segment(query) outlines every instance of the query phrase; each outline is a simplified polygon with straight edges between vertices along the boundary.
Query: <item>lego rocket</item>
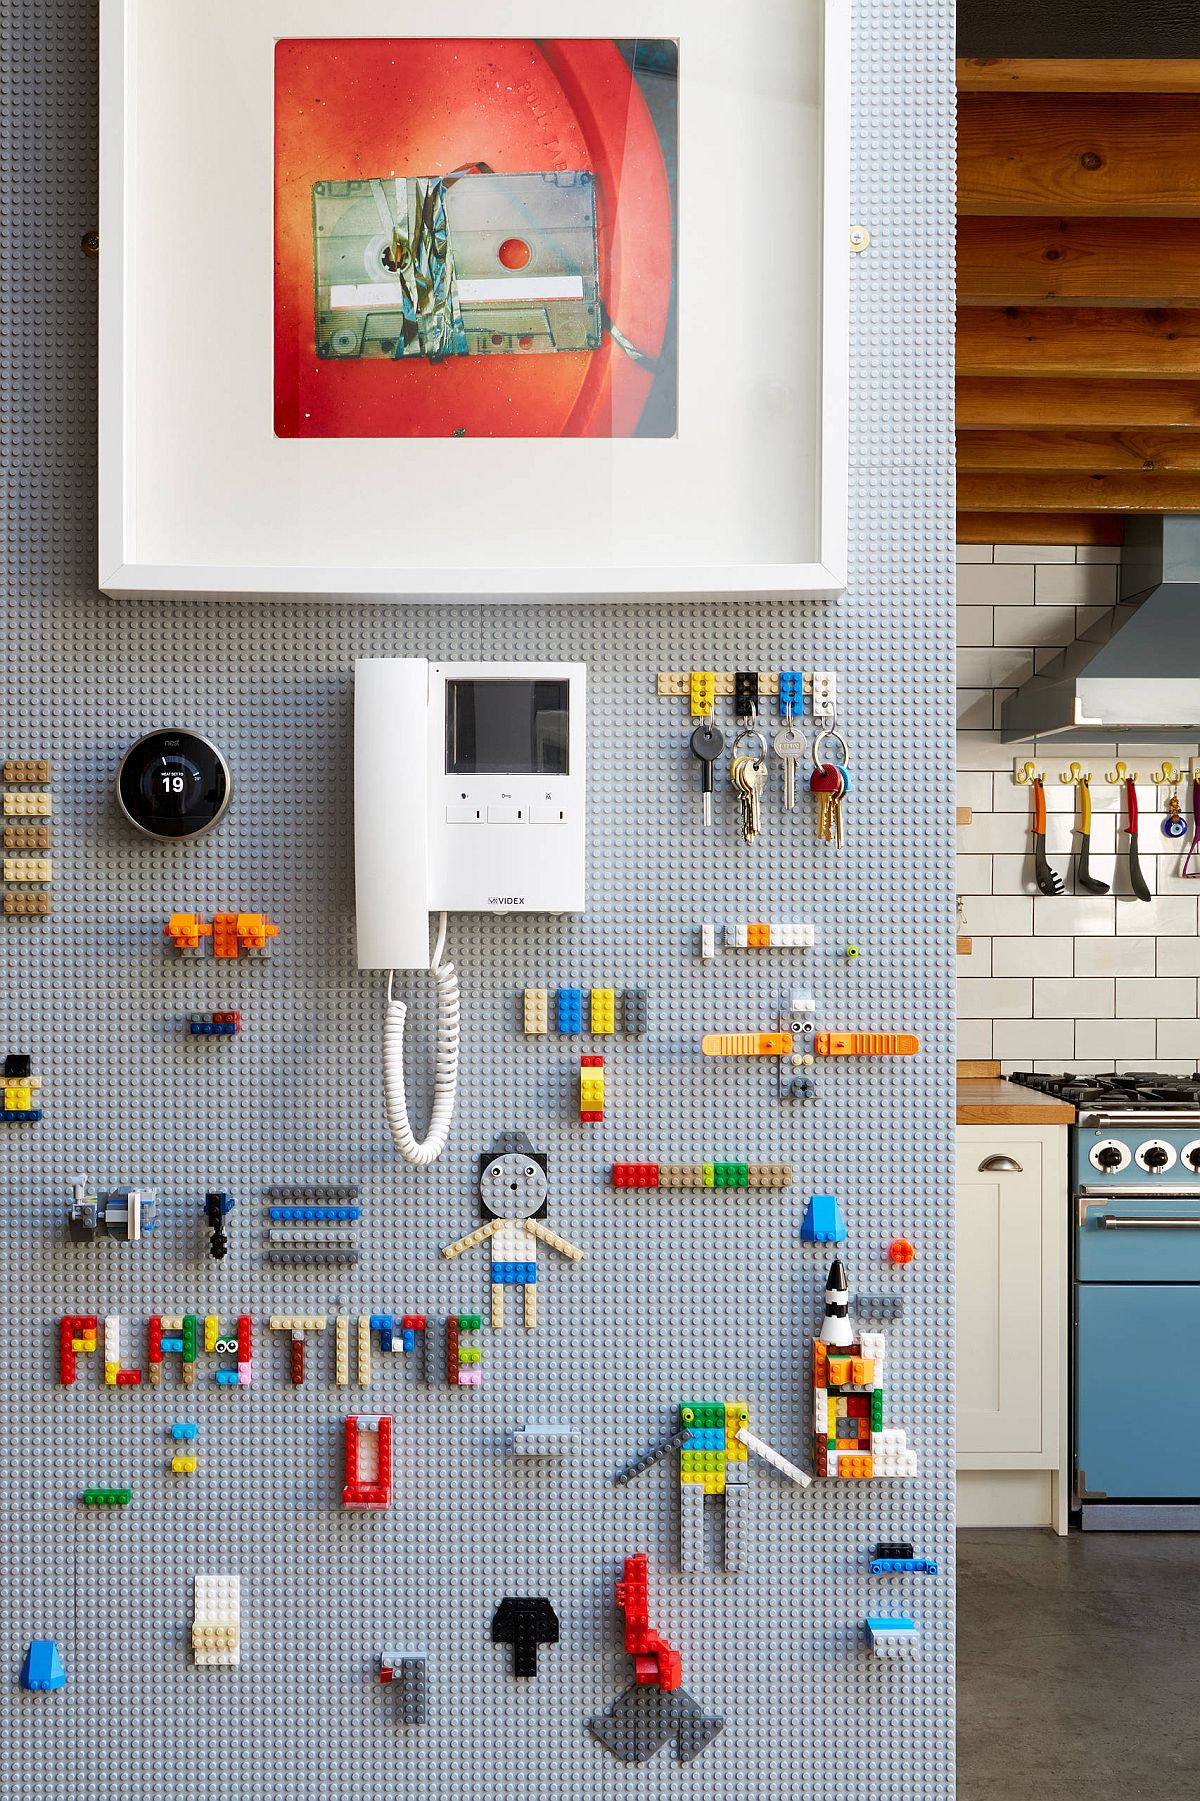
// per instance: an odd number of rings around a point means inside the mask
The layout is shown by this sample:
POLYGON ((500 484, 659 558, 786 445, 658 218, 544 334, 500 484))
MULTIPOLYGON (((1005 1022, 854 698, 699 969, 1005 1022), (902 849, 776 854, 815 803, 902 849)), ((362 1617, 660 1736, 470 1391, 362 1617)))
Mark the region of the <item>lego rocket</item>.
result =
POLYGON ((824 1317, 819 1339, 828 1345, 847 1346, 855 1341, 854 1328, 849 1316, 849 1292, 845 1269, 840 1259, 835 1258, 829 1269, 826 1283, 824 1317))

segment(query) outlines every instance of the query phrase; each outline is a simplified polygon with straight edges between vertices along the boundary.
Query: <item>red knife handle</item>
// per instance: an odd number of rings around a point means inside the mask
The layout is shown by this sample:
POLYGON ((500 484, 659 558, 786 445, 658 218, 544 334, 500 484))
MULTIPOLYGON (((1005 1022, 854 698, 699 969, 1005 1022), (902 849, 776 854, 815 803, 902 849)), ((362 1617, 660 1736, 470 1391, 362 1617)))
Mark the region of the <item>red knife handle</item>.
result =
POLYGON ((1132 837, 1136 837, 1138 832, 1138 806, 1136 785, 1133 779, 1127 777, 1125 781, 1127 816, 1127 830, 1132 837))

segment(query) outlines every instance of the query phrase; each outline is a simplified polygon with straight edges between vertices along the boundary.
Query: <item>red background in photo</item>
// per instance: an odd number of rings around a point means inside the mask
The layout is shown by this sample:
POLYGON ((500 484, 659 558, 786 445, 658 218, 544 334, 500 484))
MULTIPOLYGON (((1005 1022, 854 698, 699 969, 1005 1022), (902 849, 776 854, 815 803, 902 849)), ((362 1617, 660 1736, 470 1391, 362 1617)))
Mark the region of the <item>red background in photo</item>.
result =
POLYGON ((666 170, 653 123, 625 60, 609 40, 326 39, 282 41, 277 45, 275 111, 275 431, 283 437, 449 436, 463 427, 469 436, 626 436, 635 428, 654 376, 619 349, 606 331, 600 350, 521 356, 453 357, 433 366, 422 358, 322 360, 315 353, 311 186, 317 180, 395 175, 432 176, 481 160, 499 173, 589 168, 596 176, 600 290, 607 318, 651 359, 661 352, 669 309, 672 267, 672 222, 666 170))

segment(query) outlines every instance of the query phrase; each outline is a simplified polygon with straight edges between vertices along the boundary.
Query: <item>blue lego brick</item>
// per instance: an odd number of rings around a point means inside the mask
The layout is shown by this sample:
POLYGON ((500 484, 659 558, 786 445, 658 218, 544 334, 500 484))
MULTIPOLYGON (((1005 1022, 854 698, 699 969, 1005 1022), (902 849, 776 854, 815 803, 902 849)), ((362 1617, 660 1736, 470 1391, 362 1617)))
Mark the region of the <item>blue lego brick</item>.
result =
POLYGON ((537 1263, 517 1261, 492 1262, 491 1269, 491 1283, 501 1285, 528 1285, 536 1282, 537 1263))
POLYGON ((803 671, 784 670, 779 672, 779 712, 782 717, 789 707, 793 716, 800 716, 803 712, 803 671))
POLYGON ((579 1034, 582 1030, 582 990, 577 988, 559 988, 556 992, 556 1017, 557 1031, 561 1034, 579 1034))
POLYGON ((30 1691, 45 1692, 60 1689, 66 1685, 66 1674, 55 1639, 36 1639, 31 1641, 24 1659, 20 1675, 21 1686, 30 1691))
POLYGON ((268 1209, 269 1219, 279 1222, 336 1222, 357 1221, 361 1216, 361 1209, 356 1207, 272 1206, 268 1209))
POLYGON ((406 1353, 414 1352, 416 1347, 416 1328, 402 1328, 401 1335, 402 1350, 406 1353))
POLYGON ((237 1029, 232 1023, 191 1022, 190 1027, 191 1035, 217 1036, 236 1035, 237 1029))
POLYGON ((183 1341, 181 1337, 163 1337, 161 1340, 161 1349, 165 1352, 172 1352, 182 1354, 183 1348, 183 1341))
POLYGON ((174 1422, 171 1427, 171 1437, 176 1440, 195 1440, 198 1435, 198 1424, 191 1422, 174 1422))
POLYGON ((725 1433, 723 1428, 702 1428, 692 1427, 691 1438, 688 1446, 688 1450, 722 1450, 725 1446, 725 1433))
POLYGON ((42 1117, 42 1110, 40 1109, 14 1110, 6 1109, 0 1112, 0 1117, 5 1123, 22 1122, 33 1122, 40 1121, 42 1117))
POLYGON ((381 1348, 385 1353, 392 1351, 394 1343, 394 1315, 379 1314, 370 1316, 370 1326, 372 1330, 380 1331, 381 1336, 381 1348))
POLYGON ((810 1197, 801 1225, 800 1234, 802 1241, 814 1243, 843 1243, 847 1236, 847 1226, 836 1198, 833 1194, 815 1194, 810 1197))
POLYGON ((869 1574, 916 1573, 934 1575, 938 1574, 938 1565, 935 1559, 914 1556, 905 1558, 873 1557, 869 1559, 869 1574))
POLYGON ((218 1386, 230 1386, 237 1385, 239 1378, 236 1370, 220 1370, 215 1373, 215 1381, 218 1386))

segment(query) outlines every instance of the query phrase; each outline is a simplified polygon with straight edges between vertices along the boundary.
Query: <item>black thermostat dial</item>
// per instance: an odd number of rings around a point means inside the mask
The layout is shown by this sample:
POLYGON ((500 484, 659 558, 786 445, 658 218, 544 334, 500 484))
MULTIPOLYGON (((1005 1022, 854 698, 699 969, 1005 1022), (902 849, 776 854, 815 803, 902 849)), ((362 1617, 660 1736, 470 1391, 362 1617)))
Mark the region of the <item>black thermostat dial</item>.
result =
POLYGON ((159 730, 140 739, 127 751, 118 771, 116 789, 120 809, 137 829, 157 839, 178 840, 199 835, 214 826, 225 811, 231 792, 231 777, 225 760, 216 746, 197 734, 181 730, 159 730))

